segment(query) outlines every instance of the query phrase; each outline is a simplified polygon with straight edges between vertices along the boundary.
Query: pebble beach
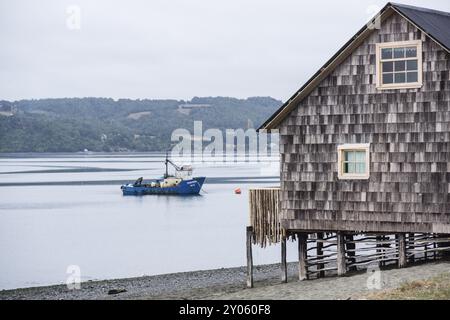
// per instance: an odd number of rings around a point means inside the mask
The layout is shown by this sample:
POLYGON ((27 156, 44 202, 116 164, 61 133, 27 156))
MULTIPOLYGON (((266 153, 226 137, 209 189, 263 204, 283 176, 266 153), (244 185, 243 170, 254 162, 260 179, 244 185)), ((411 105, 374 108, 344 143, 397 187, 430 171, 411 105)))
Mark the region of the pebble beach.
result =
POLYGON ((329 299, 335 300, 364 299, 364 296, 377 291, 395 288, 406 282, 424 279, 450 271, 450 261, 441 260, 437 262, 415 265, 403 269, 391 268, 381 270, 377 276, 377 281, 373 282, 373 274, 362 271, 343 277, 329 276, 324 278, 304 281, 297 281, 297 263, 288 263, 288 283, 280 283, 280 268, 279 264, 256 266, 254 270, 255 287, 251 289, 245 288, 246 268, 242 267, 178 273, 122 279, 82 282, 80 289, 69 290, 66 285, 59 285, 8 290, 0 291, 0 300, 104 300, 117 299, 122 300, 135 299, 139 300, 158 299, 196 300, 207 299, 217 299, 221 300, 236 299, 243 299, 247 300, 256 299, 292 299, 296 300, 329 299))

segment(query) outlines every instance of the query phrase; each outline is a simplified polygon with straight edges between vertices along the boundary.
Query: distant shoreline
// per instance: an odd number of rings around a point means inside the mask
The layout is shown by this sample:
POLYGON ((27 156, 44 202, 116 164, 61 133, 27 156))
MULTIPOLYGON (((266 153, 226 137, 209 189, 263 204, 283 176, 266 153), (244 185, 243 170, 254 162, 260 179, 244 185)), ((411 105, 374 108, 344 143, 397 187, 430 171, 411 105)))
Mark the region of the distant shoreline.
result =
POLYGON ((0 152, 0 158, 14 157, 19 158, 21 157, 26 158, 42 156, 42 155, 49 156, 57 157, 78 156, 128 156, 133 155, 131 156, 136 157, 143 156, 141 157, 161 156, 165 155, 166 151, 155 151, 141 152, 137 151, 111 152, 102 152, 90 151, 86 152, 81 151, 77 152, 0 152))
MULTIPOLYGON (((68 152, 64 151, 58 152, 34 152, 36 151, 28 152, 0 152, 0 158, 10 157, 21 158, 28 158, 46 156, 58 158, 59 157, 68 157, 66 156, 83 157, 90 156, 95 157, 99 156, 114 157, 123 157, 132 156, 137 158, 142 157, 165 157, 167 152, 170 157, 171 153, 171 150, 167 150, 163 151, 76 151, 68 152)), ((236 157, 244 157, 277 158, 279 157, 279 153, 275 152, 266 154, 260 154, 257 152, 249 153, 247 149, 245 152, 232 154, 232 156, 236 155, 236 157)), ((226 152, 220 154, 218 153, 212 156, 205 153, 199 153, 191 152, 186 156, 194 158, 200 158, 205 157, 213 160, 229 157, 226 152)), ((221 161, 220 159, 215 161, 221 161)))

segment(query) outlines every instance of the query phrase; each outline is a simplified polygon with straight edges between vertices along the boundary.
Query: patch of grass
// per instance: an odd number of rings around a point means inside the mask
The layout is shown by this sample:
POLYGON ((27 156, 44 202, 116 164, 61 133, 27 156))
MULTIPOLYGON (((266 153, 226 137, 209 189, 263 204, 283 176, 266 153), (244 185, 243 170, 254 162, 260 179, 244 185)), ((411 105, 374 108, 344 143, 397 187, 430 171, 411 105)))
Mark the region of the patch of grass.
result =
POLYGON ((413 281, 404 283, 398 288, 368 295, 366 299, 381 300, 450 300, 450 273, 445 273, 429 279, 413 281))

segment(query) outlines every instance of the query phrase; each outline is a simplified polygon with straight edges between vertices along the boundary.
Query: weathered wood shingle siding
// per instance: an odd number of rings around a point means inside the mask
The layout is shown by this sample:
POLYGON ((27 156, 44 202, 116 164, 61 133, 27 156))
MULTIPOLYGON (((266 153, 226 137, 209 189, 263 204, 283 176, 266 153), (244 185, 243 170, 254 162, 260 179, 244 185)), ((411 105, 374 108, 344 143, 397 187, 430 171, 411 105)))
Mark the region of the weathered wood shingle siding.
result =
POLYGON ((284 228, 299 230, 338 230, 396 232, 431 232, 450 233, 450 96, 449 55, 437 44, 400 16, 395 13, 383 23, 380 30, 376 30, 339 66, 312 91, 280 124, 281 180, 282 224, 284 228), (375 57, 376 43, 423 39, 423 87, 419 89, 381 90, 376 89, 376 64, 375 57), (370 180, 339 180, 337 173, 337 145, 346 143, 370 143, 370 180))

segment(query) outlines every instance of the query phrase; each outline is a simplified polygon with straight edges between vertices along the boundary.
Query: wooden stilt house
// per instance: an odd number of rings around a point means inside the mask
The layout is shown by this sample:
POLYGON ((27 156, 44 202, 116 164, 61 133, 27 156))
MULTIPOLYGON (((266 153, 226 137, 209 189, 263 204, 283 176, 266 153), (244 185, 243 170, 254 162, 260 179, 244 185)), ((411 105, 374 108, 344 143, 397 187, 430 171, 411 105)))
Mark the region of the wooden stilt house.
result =
MULTIPOLYGON (((360 30, 310 79, 261 126, 260 130, 278 130, 280 135, 281 188, 250 190, 250 211, 251 219, 247 240, 262 244, 281 241, 282 253, 282 279, 286 281, 286 237, 295 237, 299 245, 299 278, 304 279, 333 270, 340 274, 374 262, 380 265, 394 261, 401 266, 414 259, 435 257, 450 249, 447 237, 450 229, 450 13, 398 4, 388 3, 377 16, 360 30), (369 256, 361 254, 358 248, 364 242, 366 247, 373 244, 373 251, 369 256), (327 253, 326 248, 332 244, 333 250, 327 253), (314 257, 308 254, 313 245, 314 257), (275 213, 277 220, 270 219, 275 213)), ((248 253, 251 261, 251 246, 248 253)))

